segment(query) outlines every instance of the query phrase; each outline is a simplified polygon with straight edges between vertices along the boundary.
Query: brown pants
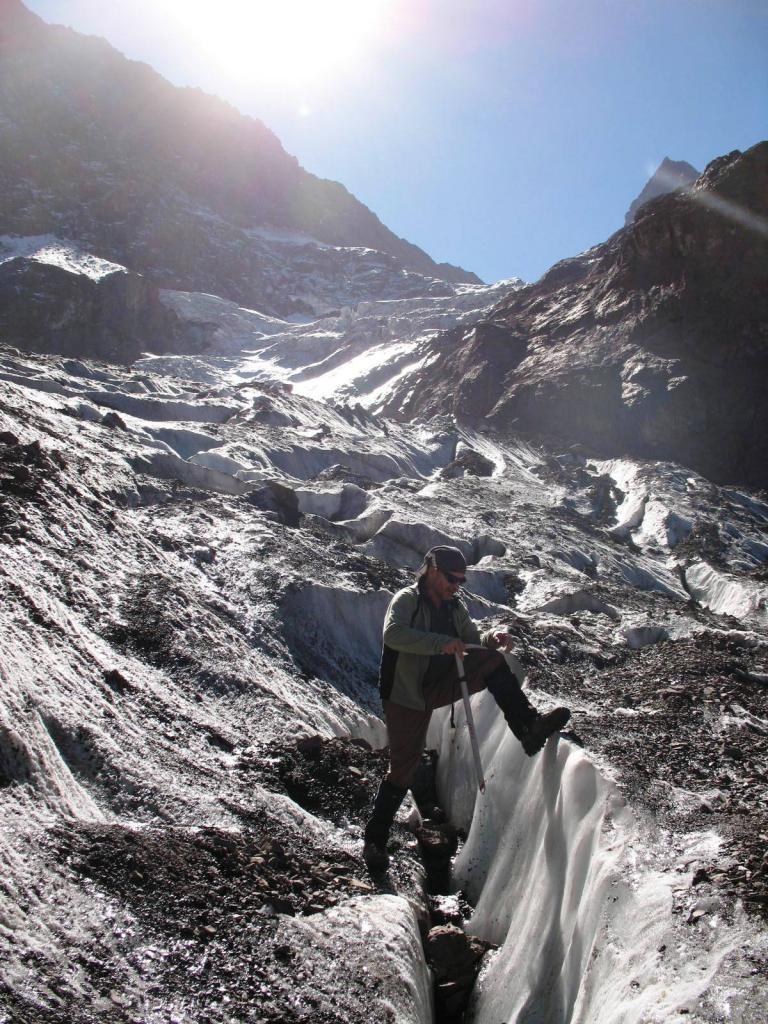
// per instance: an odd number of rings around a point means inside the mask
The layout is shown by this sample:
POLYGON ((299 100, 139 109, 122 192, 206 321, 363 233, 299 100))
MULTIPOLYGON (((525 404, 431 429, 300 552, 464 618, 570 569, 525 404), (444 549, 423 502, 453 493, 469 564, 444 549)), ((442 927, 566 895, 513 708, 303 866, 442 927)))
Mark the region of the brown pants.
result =
MULTIPOLYGON (((393 785, 407 790, 420 761, 433 711, 462 699, 458 673, 454 664, 442 677, 427 682, 424 689, 426 707, 424 711, 410 709, 387 700, 383 701, 383 710, 387 727, 390 751, 390 766, 387 778, 393 785)), ((502 655, 492 650, 471 650, 465 657, 464 664, 469 694, 479 693, 486 688, 489 677, 506 665, 502 655)))

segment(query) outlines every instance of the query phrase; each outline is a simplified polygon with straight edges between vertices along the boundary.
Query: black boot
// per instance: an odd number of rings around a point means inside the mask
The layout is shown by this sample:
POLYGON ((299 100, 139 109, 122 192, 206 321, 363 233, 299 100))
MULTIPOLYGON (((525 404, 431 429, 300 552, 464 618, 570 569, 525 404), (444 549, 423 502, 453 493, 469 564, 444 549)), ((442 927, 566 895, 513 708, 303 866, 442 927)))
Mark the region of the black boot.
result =
POLYGON ((516 678, 504 664, 488 680, 488 688, 503 713, 511 731, 521 743, 526 754, 532 756, 542 749, 547 739, 562 728, 570 718, 570 711, 564 707, 559 707, 546 714, 542 715, 531 705, 516 678))
POLYGON ((543 715, 537 712, 536 717, 524 734, 519 737, 526 755, 532 756, 542 749, 548 738, 558 732, 566 725, 570 718, 570 710, 565 707, 558 707, 543 715))
POLYGON ((529 728, 536 719, 537 711, 529 702, 516 677, 504 663, 488 678, 487 687, 503 714, 512 733, 519 739, 528 732, 529 728))
POLYGON ((385 778, 380 785, 374 804, 372 814, 365 827, 363 857, 370 871, 381 872, 388 868, 389 858, 386 849, 389 833, 398 809, 408 790, 396 786, 385 778))

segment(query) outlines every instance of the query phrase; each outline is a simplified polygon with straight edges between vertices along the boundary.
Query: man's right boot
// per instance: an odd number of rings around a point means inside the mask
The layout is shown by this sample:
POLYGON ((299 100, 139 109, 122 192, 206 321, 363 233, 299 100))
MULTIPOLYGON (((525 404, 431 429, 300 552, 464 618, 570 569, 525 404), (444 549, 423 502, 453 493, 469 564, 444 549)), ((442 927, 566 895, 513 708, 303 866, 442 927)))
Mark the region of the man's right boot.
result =
POLYGON ((400 805, 406 794, 407 790, 396 786, 387 779, 381 783, 375 799, 372 814, 365 826, 363 856, 369 871, 380 872, 386 871, 389 865, 389 859, 386 848, 389 833, 400 805))
POLYGON ((516 738, 520 739, 528 730, 535 720, 538 714, 535 708, 530 704, 517 679, 504 663, 489 678, 487 682, 487 688, 502 712, 509 727, 516 738))
POLYGON ((559 707, 545 714, 539 713, 530 703, 515 677, 504 666, 489 677, 487 687, 504 715, 510 730, 521 743, 526 754, 531 757, 541 750, 549 737, 563 728, 570 718, 570 710, 564 707, 559 707))
POLYGON ((558 707, 545 714, 536 713, 536 717, 526 730, 518 737, 526 754, 531 757, 541 750, 549 737, 560 731, 570 719, 570 710, 565 707, 558 707))

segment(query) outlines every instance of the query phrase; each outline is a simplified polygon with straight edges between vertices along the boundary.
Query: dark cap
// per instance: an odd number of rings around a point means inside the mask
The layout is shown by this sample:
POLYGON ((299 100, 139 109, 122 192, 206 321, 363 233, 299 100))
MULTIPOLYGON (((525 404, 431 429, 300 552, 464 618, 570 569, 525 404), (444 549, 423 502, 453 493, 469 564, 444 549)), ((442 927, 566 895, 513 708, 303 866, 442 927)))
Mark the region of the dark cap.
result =
POLYGON ((456 547, 444 545, 432 547, 425 555, 424 558, 424 564, 431 565, 442 571, 457 573, 462 573, 466 572, 467 565, 465 557, 461 551, 456 547))

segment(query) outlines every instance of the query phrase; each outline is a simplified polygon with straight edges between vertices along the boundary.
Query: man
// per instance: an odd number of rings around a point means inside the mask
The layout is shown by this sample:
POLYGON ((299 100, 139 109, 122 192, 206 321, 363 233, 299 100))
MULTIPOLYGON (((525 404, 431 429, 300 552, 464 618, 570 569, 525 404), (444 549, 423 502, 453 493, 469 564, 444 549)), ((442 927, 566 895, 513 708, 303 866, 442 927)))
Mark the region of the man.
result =
POLYGON ((481 636, 457 592, 466 579, 466 560, 458 548, 438 545, 426 553, 414 585, 397 592, 388 607, 383 630, 383 648, 380 670, 380 690, 390 746, 390 768, 380 786, 364 835, 364 858, 371 871, 384 871, 388 866, 387 841, 394 818, 420 761, 433 709, 448 706, 461 697, 455 654, 463 659, 470 694, 487 688, 500 708, 510 728, 530 757, 542 749, 548 737, 560 730, 571 717, 568 708, 560 707, 543 716, 531 705, 499 649, 510 651, 515 638, 503 631, 492 631, 481 636), (482 644, 487 650, 466 651, 466 644, 482 644))

